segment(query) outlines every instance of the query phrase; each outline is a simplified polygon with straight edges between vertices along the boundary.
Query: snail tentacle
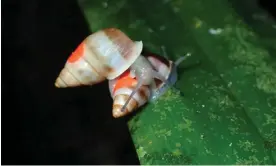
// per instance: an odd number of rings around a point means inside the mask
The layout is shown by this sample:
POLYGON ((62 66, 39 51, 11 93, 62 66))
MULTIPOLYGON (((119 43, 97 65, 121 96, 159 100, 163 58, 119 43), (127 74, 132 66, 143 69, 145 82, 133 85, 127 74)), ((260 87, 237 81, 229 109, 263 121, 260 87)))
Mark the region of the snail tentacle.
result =
MULTIPOLYGON (((167 79, 159 73, 153 69, 153 68, 145 57, 141 56, 140 56, 131 67, 131 70, 134 72, 138 82, 135 88, 132 92, 122 108, 121 111, 124 112, 128 105, 130 101, 140 88, 144 85, 149 85, 151 90, 156 89, 156 85, 154 81, 154 78, 156 78, 165 83, 165 86, 169 87, 173 87, 175 90, 175 88, 172 84, 169 79, 167 79)), ((177 66, 182 62, 187 59, 190 55, 191 54, 187 54, 187 55, 181 57, 174 62, 175 65, 177 66)))
POLYGON ((182 56, 179 58, 174 62, 176 66, 179 66, 180 62, 181 63, 189 57, 192 55, 189 53, 185 54, 187 55, 182 56))
POLYGON ((127 100, 123 106, 121 110, 121 112, 124 112, 127 107, 127 106, 132 98, 133 98, 134 94, 140 89, 143 84, 143 80, 142 79, 138 79, 138 82, 135 88, 132 92, 127 100))

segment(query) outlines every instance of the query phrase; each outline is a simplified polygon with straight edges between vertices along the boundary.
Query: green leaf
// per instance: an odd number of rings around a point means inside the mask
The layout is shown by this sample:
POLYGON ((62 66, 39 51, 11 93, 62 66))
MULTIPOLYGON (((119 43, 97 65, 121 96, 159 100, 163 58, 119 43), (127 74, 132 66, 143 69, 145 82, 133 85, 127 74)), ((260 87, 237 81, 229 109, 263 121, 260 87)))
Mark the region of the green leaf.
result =
MULTIPOLYGON (((167 92, 154 103, 150 103, 137 115, 129 121, 129 127, 141 164, 253 164, 275 164, 276 158, 276 74, 275 48, 276 38, 275 31, 269 30, 270 36, 264 33, 260 35, 260 23, 255 29, 248 24, 246 20, 239 15, 226 0, 215 0, 211 1, 197 0, 168 0, 158 1, 138 0, 134 1, 120 0, 95 1, 80 0, 80 4, 90 25, 91 31, 109 27, 116 27, 122 30, 134 40, 142 40, 145 47, 155 53, 159 53, 161 47, 165 47, 171 60, 175 60, 181 56, 191 52, 191 58, 179 66, 178 72, 179 76, 176 86, 183 96, 173 90, 167 92), (200 61, 200 65, 185 70, 185 67, 195 64, 200 61)), ((263 26, 272 28, 276 25, 274 21, 268 21, 263 26)))

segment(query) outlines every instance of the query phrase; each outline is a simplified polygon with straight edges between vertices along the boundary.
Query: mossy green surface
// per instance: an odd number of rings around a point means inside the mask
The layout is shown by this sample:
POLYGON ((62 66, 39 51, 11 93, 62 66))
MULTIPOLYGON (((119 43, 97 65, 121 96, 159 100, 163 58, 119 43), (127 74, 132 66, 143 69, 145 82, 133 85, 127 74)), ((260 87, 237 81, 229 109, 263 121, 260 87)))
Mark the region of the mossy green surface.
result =
POLYGON ((263 37, 257 33, 261 28, 255 29, 249 25, 239 16, 227 1, 223 0, 206 1, 202 0, 195 1, 191 0, 168 0, 158 1, 138 0, 134 1, 120 0, 110 0, 106 1, 94 0, 79 0, 80 3, 92 31, 110 27, 116 27, 122 30, 134 40, 142 40, 146 48, 155 53, 160 53, 160 48, 165 47, 170 59, 174 60, 190 52, 192 56, 179 66, 179 79, 175 86, 185 95, 181 95, 174 90, 170 90, 155 102, 149 104, 136 116, 128 122, 141 164, 276 164, 276 56, 276 35, 274 22, 270 22, 270 36, 263 37), (185 71, 185 67, 198 63, 201 63, 185 71))

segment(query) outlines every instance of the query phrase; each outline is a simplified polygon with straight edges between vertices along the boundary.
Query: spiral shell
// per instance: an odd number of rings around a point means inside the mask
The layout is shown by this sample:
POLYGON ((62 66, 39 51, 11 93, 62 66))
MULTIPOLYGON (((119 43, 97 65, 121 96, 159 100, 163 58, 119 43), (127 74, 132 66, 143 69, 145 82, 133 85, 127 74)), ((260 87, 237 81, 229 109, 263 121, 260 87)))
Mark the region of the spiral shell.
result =
POLYGON ((106 79, 113 79, 120 75, 125 71, 133 64, 140 54, 142 50, 143 45, 141 41, 133 41, 126 35, 121 31, 117 29, 113 28, 107 28, 94 33, 87 37, 68 58, 64 67, 56 80, 55 86, 60 88, 80 86, 83 85, 92 85, 101 82, 106 79))
MULTIPOLYGON (((138 81, 136 79, 134 74, 128 70, 120 76, 112 80, 109 80, 109 88, 111 96, 113 99, 113 108, 112 112, 114 117, 116 118, 124 116, 132 112, 145 104, 149 101, 153 101, 164 93, 166 89, 165 83, 158 79, 154 78, 155 84, 156 89, 152 89, 148 86, 142 86, 139 90, 130 101, 125 112, 121 112, 122 107, 126 102, 136 85, 138 81)), ((145 55, 149 61, 152 65, 155 70, 167 79, 174 82, 176 81, 176 71, 174 70, 174 66, 173 62, 166 59, 162 57, 151 54, 145 55)))
POLYGON ((112 113, 115 118, 121 117, 126 115, 132 112, 138 108, 142 106, 149 100, 150 96, 150 90, 149 86, 142 86, 129 102, 124 112, 120 111, 130 96, 135 87, 138 82, 135 77, 130 71, 131 70, 127 70, 127 71, 117 78, 109 81, 109 88, 111 95, 113 99, 113 108, 112 113))

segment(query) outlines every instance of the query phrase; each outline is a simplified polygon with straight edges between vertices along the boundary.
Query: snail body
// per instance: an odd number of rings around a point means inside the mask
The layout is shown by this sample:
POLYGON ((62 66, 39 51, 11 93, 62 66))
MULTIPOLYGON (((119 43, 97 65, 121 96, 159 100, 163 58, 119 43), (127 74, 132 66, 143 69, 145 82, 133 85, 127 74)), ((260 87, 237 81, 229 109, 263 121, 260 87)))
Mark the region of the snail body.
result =
POLYGON ((172 86, 177 82, 178 78, 178 74, 177 69, 180 64, 189 57, 192 55, 189 53, 183 56, 182 56, 175 61, 167 60, 164 58, 159 57, 152 55, 147 57, 150 62, 154 67, 158 74, 159 72, 161 77, 162 75, 163 77, 162 78, 166 80, 161 80, 155 79, 156 82, 157 80, 157 86, 153 91, 151 95, 150 100, 152 102, 157 99, 161 96, 166 92, 168 88, 173 87, 171 88, 178 89, 172 86))
POLYGON ((170 87, 165 85, 173 85, 177 80, 177 73, 176 69, 179 64, 184 60, 185 60, 187 56, 184 56, 180 58, 175 62, 166 59, 152 54, 145 56, 141 55, 129 69, 119 77, 109 81, 109 87, 110 93, 113 99, 113 117, 118 118, 126 115, 130 113, 149 102, 152 102, 158 98, 170 87))
POLYGON ((61 88, 72 87, 84 85, 93 85, 97 83, 101 82, 107 79, 111 80, 117 77, 127 70, 136 60, 140 55, 142 51, 143 45, 142 41, 133 41, 121 31, 117 29, 113 28, 107 28, 94 33, 88 36, 76 49, 69 57, 66 62, 64 67, 61 71, 55 83, 55 87, 61 88))
POLYGON ((107 28, 94 33, 88 36, 76 49, 69 57, 55 82, 55 86, 59 88, 73 87, 85 85, 93 85, 101 82, 108 78, 109 82, 109 88, 113 101, 113 115, 115 118, 124 116, 144 105, 149 101, 153 101, 162 95, 168 87, 167 85, 171 85, 175 83, 177 79, 177 75, 176 68, 187 56, 182 57, 175 62, 169 60, 152 54, 148 55, 141 55, 143 45, 142 41, 133 41, 120 30, 113 28, 107 28))

